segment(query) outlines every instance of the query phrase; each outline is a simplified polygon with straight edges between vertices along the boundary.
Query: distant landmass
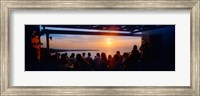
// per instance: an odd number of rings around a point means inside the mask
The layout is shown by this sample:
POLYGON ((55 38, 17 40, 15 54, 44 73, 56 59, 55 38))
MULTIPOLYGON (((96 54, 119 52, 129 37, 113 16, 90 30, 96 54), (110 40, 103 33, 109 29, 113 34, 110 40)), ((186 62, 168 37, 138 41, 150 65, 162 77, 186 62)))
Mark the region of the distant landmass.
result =
MULTIPOLYGON (((49 49, 51 53, 59 52, 70 51, 100 51, 96 49, 53 49, 51 48, 49 49)), ((46 48, 41 48, 41 50, 46 50, 46 48)))

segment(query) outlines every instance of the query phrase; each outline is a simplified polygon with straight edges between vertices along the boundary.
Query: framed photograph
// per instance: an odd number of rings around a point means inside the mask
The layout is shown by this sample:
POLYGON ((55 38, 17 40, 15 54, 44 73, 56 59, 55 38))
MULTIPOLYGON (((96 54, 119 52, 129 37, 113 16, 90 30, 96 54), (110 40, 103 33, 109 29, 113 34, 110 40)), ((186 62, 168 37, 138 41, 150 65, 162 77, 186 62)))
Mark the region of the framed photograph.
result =
POLYGON ((25 71, 175 71, 175 25, 25 25, 25 71))
POLYGON ((7 0, 0 0, 1 4, 1 40, 1 53, 0 64, 1 72, 1 96, 14 95, 31 95, 35 96, 46 95, 125 95, 192 95, 196 96, 200 95, 200 79, 199 58, 200 54, 199 42, 200 0, 159 0, 153 1, 129 0, 125 1, 115 0, 110 1, 98 0, 94 0, 90 1, 86 0, 71 1, 65 0, 57 0, 53 1, 49 0, 40 1, 28 0, 16 0, 11 1, 7 0))

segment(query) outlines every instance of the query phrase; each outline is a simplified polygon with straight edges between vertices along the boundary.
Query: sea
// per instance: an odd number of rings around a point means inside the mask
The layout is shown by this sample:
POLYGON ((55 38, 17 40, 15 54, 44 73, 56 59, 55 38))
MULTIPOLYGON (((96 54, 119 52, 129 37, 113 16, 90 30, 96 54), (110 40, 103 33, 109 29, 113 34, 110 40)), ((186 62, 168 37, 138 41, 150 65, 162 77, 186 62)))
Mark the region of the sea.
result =
POLYGON ((86 53, 86 54, 86 58, 88 55, 87 54, 90 53, 91 53, 91 58, 92 56, 93 60, 97 53, 101 53, 100 54, 103 52, 106 53, 107 58, 109 54, 110 55, 113 57, 115 53, 116 54, 117 51, 120 51, 120 54, 123 55, 123 53, 128 53, 132 51, 132 47, 127 47, 129 48, 119 48, 105 49, 99 49, 101 50, 97 49, 100 51, 67 51, 59 52, 60 54, 67 53, 68 57, 73 53, 76 55, 79 54, 86 53))

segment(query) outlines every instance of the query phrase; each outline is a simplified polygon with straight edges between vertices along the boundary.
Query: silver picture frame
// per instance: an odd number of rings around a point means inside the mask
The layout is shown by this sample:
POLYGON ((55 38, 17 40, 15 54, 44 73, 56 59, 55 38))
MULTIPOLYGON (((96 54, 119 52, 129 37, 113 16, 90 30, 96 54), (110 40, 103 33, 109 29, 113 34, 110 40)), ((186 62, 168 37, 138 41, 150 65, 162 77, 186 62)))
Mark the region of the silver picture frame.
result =
POLYGON ((132 95, 154 95, 152 96, 161 95, 169 95, 192 96, 199 96, 200 94, 200 35, 200 0, 0 0, 0 11, 1 9, 0 20, 1 24, 0 31, 0 44, 1 42, 0 51, 0 95, 4 96, 13 95, 26 96, 30 95, 32 96, 39 95, 37 96, 46 95, 53 95, 57 96, 62 95, 106 95, 104 96, 113 95, 125 95, 123 96, 132 95), (190 44, 190 49, 191 57, 190 55, 191 77, 190 75, 191 86, 185 86, 181 87, 181 86, 176 87, 176 86, 169 87, 163 86, 164 87, 148 86, 127 86, 129 87, 117 86, 118 87, 110 86, 102 87, 98 86, 88 87, 80 86, 76 87, 72 86, 67 86, 63 87, 53 86, 48 87, 46 86, 10 86, 9 82, 10 78, 10 70, 9 68, 11 60, 9 54, 10 54, 9 47, 10 40, 9 25, 10 19, 9 17, 12 10, 19 10, 22 9, 46 9, 50 10, 59 9, 108 9, 106 10, 113 9, 171 9, 190 9, 190 27, 191 25, 190 31, 191 37, 190 41, 191 45, 190 44))

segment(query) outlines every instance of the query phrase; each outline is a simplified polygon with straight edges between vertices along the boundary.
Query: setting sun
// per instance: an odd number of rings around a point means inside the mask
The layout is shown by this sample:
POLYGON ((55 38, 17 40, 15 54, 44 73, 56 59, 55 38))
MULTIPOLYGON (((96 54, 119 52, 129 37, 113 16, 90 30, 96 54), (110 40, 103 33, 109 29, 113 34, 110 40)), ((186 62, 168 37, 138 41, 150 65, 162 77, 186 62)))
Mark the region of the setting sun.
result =
POLYGON ((107 42, 106 40, 107 45, 111 45, 112 43, 110 39, 111 38, 107 38, 107 42))

